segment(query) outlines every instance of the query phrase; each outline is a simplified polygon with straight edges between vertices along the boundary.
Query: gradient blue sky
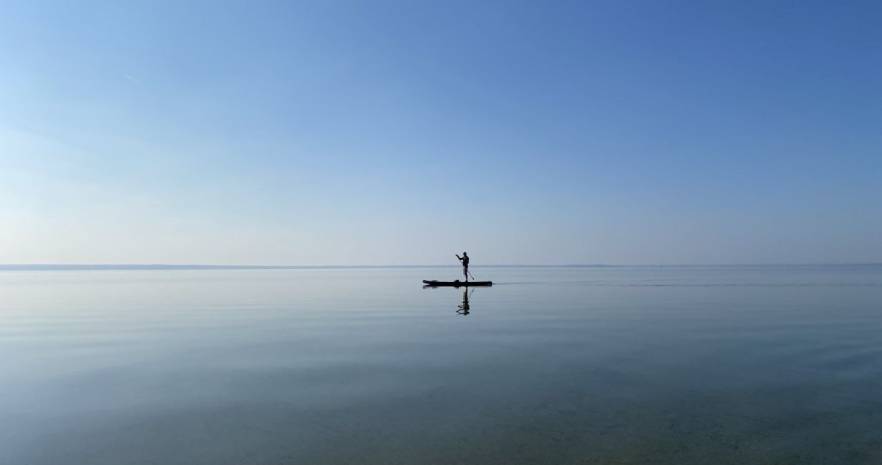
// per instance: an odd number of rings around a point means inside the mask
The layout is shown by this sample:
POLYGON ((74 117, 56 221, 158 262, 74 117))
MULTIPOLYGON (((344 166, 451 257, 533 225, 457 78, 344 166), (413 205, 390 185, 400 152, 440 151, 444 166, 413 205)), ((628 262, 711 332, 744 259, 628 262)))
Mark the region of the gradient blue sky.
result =
POLYGON ((882 259, 882 2, 748 1, 473 2, 359 1, 283 2, 4 2, 0 19, 0 263, 452 264, 452 253, 468 249, 475 263, 593 263, 632 264, 866 262, 882 259))

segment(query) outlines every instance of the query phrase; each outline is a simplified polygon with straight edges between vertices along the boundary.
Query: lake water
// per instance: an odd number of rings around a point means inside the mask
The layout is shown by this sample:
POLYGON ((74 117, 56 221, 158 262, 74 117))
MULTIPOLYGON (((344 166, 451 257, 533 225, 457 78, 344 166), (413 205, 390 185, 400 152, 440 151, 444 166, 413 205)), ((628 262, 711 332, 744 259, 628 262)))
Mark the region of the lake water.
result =
POLYGON ((0 463, 29 465, 226 464, 772 464, 878 464, 882 459, 882 265, 819 267, 693 267, 473 268, 477 278, 494 280, 496 286, 471 290, 466 315, 461 288, 421 289, 421 279, 456 279, 456 268, 221 270, 0 271, 0 463))

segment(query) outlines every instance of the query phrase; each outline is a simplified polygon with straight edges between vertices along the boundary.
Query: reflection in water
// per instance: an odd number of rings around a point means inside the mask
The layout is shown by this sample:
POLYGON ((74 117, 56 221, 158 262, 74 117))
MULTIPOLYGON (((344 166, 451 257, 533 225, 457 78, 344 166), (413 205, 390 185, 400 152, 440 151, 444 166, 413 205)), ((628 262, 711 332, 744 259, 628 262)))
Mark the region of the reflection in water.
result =
POLYGON ((879 463, 882 420, 882 266, 800 267, 674 267, 498 268, 493 277, 507 284, 473 290, 441 288, 425 292, 417 285, 426 268, 210 270, 1 271, 0 279, 0 463, 32 465, 148 465, 334 464, 383 465, 402 463, 489 465, 645 463, 670 465, 728 465, 785 463, 809 465, 879 463), (479 316, 463 322, 460 315, 471 314, 472 292, 479 292, 479 316))
MULTIPOLYGON (((463 315, 468 315, 470 312, 470 306, 469 302, 470 294, 468 287, 463 290, 463 297, 462 304, 458 306, 457 313, 463 315)), ((472 292, 474 289, 472 287, 472 292)))

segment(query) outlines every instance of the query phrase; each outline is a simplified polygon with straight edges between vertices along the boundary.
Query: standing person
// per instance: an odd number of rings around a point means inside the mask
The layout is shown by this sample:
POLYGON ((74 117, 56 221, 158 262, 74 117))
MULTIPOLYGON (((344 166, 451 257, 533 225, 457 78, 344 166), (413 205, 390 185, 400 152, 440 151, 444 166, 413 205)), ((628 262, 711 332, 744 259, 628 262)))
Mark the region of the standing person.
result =
POLYGON ((469 258, 467 254, 468 253, 464 251, 462 257, 460 257, 457 253, 456 257, 462 262, 463 268, 463 272, 465 277, 466 283, 468 280, 468 274, 469 258))

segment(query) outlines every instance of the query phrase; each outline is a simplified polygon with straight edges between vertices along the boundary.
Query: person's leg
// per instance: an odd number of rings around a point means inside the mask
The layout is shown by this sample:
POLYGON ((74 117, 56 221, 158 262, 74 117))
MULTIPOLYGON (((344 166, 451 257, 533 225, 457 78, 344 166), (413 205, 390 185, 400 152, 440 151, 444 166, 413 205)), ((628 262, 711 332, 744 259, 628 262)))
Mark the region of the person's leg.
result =
POLYGON ((464 272, 465 280, 468 281, 468 266, 464 266, 464 272))

